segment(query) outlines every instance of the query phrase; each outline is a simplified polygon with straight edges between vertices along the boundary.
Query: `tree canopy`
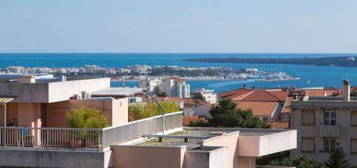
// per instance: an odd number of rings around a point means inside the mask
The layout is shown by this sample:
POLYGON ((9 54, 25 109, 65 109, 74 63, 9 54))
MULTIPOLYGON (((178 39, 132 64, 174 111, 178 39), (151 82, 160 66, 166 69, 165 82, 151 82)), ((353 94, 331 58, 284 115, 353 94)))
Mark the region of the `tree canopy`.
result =
POLYGON ((107 126, 108 124, 108 120, 106 116, 98 110, 97 109, 81 108, 77 108, 67 113, 66 117, 69 122, 69 126, 73 128, 103 128, 107 126))
MULTIPOLYGON (((133 104, 129 105, 129 118, 132 122, 132 120, 137 120, 146 118, 159 115, 162 113, 159 106, 156 103, 152 102, 146 102, 148 103, 137 104, 133 104)), ((169 101, 161 101, 160 103, 166 113, 168 113, 180 111, 180 109, 179 105, 175 102, 169 101)))
POLYGON ((288 157, 281 160, 274 160, 270 162, 270 165, 279 166, 293 166, 297 168, 326 168, 326 166, 322 163, 316 160, 312 159, 310 159, 304 156, 300 156, 300 157, 294 159, 288 158, 288 157))
POLYGON ((269 128, 270 126, 267 122, 263 121, 256 117, 254 117, 251 110, 244 110, 237 108, 236 104, 232 101, 228 99, 225 99, 220 101, 218 105, 211 108, 209 112, 213 118, 209 119, 207 123, 193 123, 189 125, 194 126, 200 126, 221 127, 230 127, 251 128, 269 128))
POLYGON ((336 145, 335 149, 330 155, 329 160, 325 162, 326 167, 329 168, 350 168, 350 166, 346 158, 344 157, 346 156, 344 152, 342 147, 338 144, 340 143, 336 143, 336 145))

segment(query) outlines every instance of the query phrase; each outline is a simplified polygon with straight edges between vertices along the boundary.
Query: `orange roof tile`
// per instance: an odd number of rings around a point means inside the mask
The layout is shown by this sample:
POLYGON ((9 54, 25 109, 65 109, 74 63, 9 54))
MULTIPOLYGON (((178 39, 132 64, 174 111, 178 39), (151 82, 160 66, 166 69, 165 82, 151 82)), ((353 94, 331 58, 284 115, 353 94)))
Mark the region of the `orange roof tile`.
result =
POLYGON ((288 96, 288 92, 287 91, 279 90, 274 90, 256 89, 252 90, 245 88, 240 88, 242 89, 238 89, 223 93, 219 95, 222 98, 227 99, 231 99, 237 101, 265 101, 263 102, 269 101, 267 102, 285 101, 286 97, 288 96))
POLYGON ((182 116, 182 121, 184 126, 187 126, 192 122, 202 121, 207 122, 207 121, 203 119, 198 116, 184 116, 183 118, 182 116))
POLYGON ((289 122, 270 122, 271 128, 276 129, 288 129, 289 127, 289 122))
POLYGON ((172 77, 169 79, 171 79, 178 82, 184 82, 184 79, 176 77, 172 77))
POLYGON ((340 93, 340 91, 338 90, 334 90, 318 89, 307 89, 309 90, 305 90, 305 96, 330 96, 339 95, 340 93))
POLYGON ((246 110, 251 109, 253 114, 253 115, 258 116, 271 116, 271 115, 275 110, 278 104, 278 102, 259 102, 241 101, 236 101, 236 102, 238 108, 246 110))
POLYGON ((238 89, 237 89, 230 91, 219 94, 219 97, 224 98, 224 99, 236 96, 243 95, 250 93, 253 90, 245 88, 240 88, 238 89))

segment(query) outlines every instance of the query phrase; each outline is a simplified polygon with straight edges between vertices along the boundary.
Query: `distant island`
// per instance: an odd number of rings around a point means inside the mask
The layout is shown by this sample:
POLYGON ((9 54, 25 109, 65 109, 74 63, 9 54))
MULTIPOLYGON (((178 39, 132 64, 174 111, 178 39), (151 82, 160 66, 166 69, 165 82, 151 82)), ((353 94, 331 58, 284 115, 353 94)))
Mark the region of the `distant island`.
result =
POLYGON ((313 58, 309 57, 309 58, 305 57, 307 58, 200 58, 188 59, 184 59, 184 61, 195 62, 201 62, 222 63, 247 63, 266 64, 293 64, 306 65, 327 66, 340 66, 357 67, 357 57, 323 57, 313 58))

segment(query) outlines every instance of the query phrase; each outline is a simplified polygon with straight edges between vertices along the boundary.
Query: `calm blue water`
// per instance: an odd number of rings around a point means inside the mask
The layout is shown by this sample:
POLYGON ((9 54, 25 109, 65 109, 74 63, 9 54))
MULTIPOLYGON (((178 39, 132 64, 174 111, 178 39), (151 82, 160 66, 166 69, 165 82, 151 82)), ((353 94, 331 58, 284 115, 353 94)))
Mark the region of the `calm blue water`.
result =
MULTIPOLYGON (((193 90, 201 87, 214 89, 218 92, 224 91, 240 87, 244 84, 257 87, 266 87, 270 88, 287 86, 306 87, 324 86, 335 87, 340 87, 343 79, 349 79, 353 85, 357 85, 357 68, 345 67, 325 67, 301 65, 288 65, 266 64, 255 64, 207 63, 185 62, 181 59, 212 57, 247 57, 264 58, 271 57, 275 58, 304 57, 318 57, 341 56, 357 56, 357 54, 243 54, 245 53, 239 54, 70 54, 8 54, 4 53, 0 55, 0 68, 12 65, 31 67, 39 67, 43 66, 50 67, 77 67, 92 64, 107 67, 124 67, 130 65, 140 64, 151 65, 168 65, 191 66, 217 66, 237 68, 258 68, 267 71, 283 71, 293 76, 300 77, 302 80, 294 81, 262 82, 247 81, 249 82, 235 81, 189 81, 193 90)), ((137 85, 137 82, 124 82, 126 83, 115 82, 112 86, 133 86, 137 85)))

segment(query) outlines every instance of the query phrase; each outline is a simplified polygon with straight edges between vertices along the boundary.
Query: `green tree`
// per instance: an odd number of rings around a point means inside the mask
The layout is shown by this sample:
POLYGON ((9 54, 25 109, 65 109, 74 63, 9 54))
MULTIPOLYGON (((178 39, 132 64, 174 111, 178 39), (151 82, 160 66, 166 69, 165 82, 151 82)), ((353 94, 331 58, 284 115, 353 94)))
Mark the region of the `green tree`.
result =
POLYGON ((326 168, 326 166, 322 163, 316 160, 312 159, 310 159, 304 156, 300 156, 300 157, 292 159, 291 159, 287 157, 281 160, 274 160, 270 162, 270 165, 279 166, 293 166, 297 168, 326 168))
POLYGON ((336 143, 336 145, 335 149, 330 155, 329 160, 325 162, 327 168, 350 168, 350 166, 348 162, 345 157, 346 156, 344 152, 342 147, 338 144, 340 143, 336 143))
MULTIPOLYGON (((148 103, 138 104, 133 104, 129 105, 129 118, 132 122, 132 120, 137 120, 146 118, 159 115, 162 113, 160 108, 156 103, 152 102, 146 102, 148 103)), ((165 113, 168 113, 180 111, 180 107, 179 106, 176 102, 168 101, 161 101, 160 103, 163 108, 165 113)))
POLYGON ((108 120, 106 116, 98 110, 97 109, 81 108, 77 108, 67 113, 66 117, 69 122, 69 126, 73 128, 103 128, 107 126, 108 124, 108 120))
POLYGON ((244 110, 237 108, 235 103, 228 99, 227 99, 219 101, 219 105, 215 106, 209 111, 212 117, 212 118, 208 120, 207 126, 216 127, 231 127, 250 128, 268 128, 271 126, 266 122, 261 120, 256 117, 254 117, 251 110, 244 110))

